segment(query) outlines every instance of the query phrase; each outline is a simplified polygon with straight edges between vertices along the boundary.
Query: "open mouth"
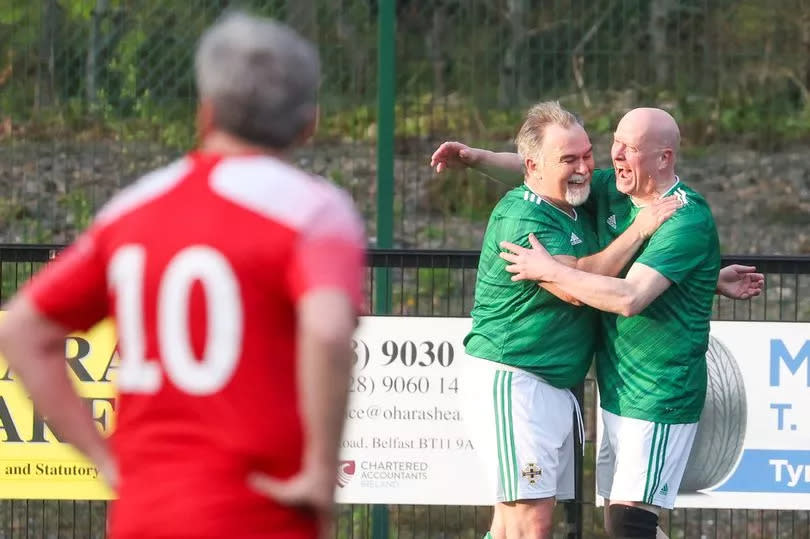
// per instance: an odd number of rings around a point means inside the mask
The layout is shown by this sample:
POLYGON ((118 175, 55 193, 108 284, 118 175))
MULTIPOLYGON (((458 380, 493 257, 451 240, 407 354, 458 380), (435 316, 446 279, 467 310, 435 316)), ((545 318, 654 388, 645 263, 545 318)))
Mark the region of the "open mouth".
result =
POLYGON ((580 186, 585 184, 589 181, 587 177, 578 175, 573 175, 575 176, 571 176, 568 180, 568 185, 580 186))
POLYGON ((622 165, 614 164, 614 169, 617 176, 621 178, 626 179, 631 177, 632 171, 628 168, 622 165))

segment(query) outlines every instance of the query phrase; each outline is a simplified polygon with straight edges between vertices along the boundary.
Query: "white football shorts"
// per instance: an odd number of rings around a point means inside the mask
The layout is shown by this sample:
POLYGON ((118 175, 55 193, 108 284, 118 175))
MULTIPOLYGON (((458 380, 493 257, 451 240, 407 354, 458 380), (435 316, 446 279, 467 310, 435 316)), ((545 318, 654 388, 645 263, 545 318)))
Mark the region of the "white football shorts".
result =
POLYGON ((467 356, 470 375, 464 379, 475 385, 468 393, 469 406, 478 424, 487 428, 477 429, 479 438, 477 447, 491 458, 492 468, 487 472, 496 476, 498 502, 507 502, 555 497, 559 500, 574 499, 574 413, 577 413, 580 437, 582 428, 581 413, 575 398, 569 390, 555 388, 539 377, 521 369, 482 359, 467 356))
POLYGON ((668 509, 673 507, 692 447, 697 429, 697 423, 681 424, 666 424, 619 416, 603 409, 602 414, 604 430, 597 460, 597 489, 600 496, 612 500, 640 502, 668 509))

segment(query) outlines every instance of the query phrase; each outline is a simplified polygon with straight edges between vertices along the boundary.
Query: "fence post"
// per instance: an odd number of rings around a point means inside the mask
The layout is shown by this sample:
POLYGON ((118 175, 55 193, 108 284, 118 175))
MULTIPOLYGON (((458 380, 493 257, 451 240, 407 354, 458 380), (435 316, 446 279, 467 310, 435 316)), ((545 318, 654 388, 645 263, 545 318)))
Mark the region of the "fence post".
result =
MULTIPOLYGON (((378 100, 377 123, 377 220, 376 243, 378 248, 393 248, 393 213, 394 175, 395 93, 395 0, 380 0, 378 10, 378 100)), ((376 290, 375 309, 378 315, 390 313, 390 281, 388 268, 379 268, 375 274, 376 290)))
MULTIPOLYGON (((378 103, 377 126, 377 248, 391 248, 393 244, 393 214, 395 89, 395 0, 380 0, 378 6, 378 103)), ((375 271, 375 314, 387 314, 391 311, 390 283, 389 268, 380 268, 375 271)), ((372 505, 372 539, 387 539, 389 535, 389 518, 388 507, 384 505, 372 505)))

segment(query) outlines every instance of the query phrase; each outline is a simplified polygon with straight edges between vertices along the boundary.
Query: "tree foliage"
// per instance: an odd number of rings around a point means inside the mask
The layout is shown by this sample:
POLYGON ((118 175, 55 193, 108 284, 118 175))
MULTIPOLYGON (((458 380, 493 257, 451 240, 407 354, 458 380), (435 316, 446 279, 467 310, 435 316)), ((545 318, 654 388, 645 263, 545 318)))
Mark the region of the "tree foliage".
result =
MULTIPOLYGON (((622 111, 633 105, 654 104, 669 107, 681 121, 691 141, 702 143, 742 136, 756 144, 774 144, 806 136, 810 130, 810 5, 800 0, 480 0, 398 0, 397 5, 397 131, 405 137, 464 136, 512 132, 514 120, 528 104, 539 99, 560 98, 591 120, 591 126, 609 128, 622 111)), ((0 5, 0 103, 4 114, 22 123, 56 115, 64 121, 92 118, 107 123, 188 121, 195 101, 191 57, 200 32, 235 1, 219 0, 168 2, 160 0, 4 0, 0 5)), ((377 0, 251 0, 238 6, 287 21, 319 44, 323 61, 323 102, 327 115, 325 136, 357 139, 373 136, 376 92, 377 0)))

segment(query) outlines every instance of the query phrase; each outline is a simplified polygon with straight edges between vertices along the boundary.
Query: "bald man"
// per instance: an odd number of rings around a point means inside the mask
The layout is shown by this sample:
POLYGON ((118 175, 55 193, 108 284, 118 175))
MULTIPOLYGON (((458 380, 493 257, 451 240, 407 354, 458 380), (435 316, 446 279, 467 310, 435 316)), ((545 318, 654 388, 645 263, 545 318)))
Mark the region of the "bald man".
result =
MULTIPOLYGON (((553 283, 568 295, 601 310, 602 340, 596 352, 597 374, 605 430, 597 464, 597 491, 607 499, 606 528, 612 537, 666 538, 657 525, 660 508, 672 508, 688 460, 705 397, 707 380, 705 356, 714 291, 742 299, 759 294, 763 279, 750 268, 732 266, 720 272, 719 242, 712 214, 704 198, 685 184, 674 174, 680 137, 676 121, 661 109, 639 108, 628 113, 617 126, 612 151, 614 170, 595 170, 588 203, 595 218, 599 245, 605 246, 630 225, 640 209, 667 195, 677 195, 684 205, 645 243, 619 278, 594 275, 558 264, 534 238, 531 249, 505 242, 501 246, 509 251, 502 254, 515 281, 528 279, 553 283)), ((432 163, 439 170, 472 159, 485 172, 505 178, 503 171, 515 171, 513 154, 497 154, 465 147, 453 150, 438 148, 432 163)))

